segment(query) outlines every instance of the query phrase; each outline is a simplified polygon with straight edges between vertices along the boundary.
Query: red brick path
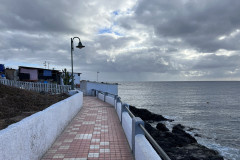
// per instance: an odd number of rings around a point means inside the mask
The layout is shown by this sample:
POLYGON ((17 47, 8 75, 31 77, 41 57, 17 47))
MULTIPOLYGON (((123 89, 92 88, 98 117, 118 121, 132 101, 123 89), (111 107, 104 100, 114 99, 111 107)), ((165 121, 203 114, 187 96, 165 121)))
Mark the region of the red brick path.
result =
POLYGON ((119 120, 116 112, 114 108, 108 104, 94 97, 83 97, 83 107, 77 115, 58 138, 52 146, 43 157, 42 160, 88 160, 92 159, 103 160, 132 160, 134 159, 119 120))

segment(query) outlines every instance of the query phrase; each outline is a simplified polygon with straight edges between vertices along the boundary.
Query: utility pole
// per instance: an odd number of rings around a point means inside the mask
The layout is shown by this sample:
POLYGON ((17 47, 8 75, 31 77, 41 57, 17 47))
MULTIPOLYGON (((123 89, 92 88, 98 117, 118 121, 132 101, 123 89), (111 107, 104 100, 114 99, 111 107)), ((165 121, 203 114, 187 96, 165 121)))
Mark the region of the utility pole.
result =
POLYGON ((46 60, 43 64, 44 64, 46 70, 47 63, 46 60))
POLYGON ((101 72, 97 71, 97 83, 98 81, 98 74, 101 72))

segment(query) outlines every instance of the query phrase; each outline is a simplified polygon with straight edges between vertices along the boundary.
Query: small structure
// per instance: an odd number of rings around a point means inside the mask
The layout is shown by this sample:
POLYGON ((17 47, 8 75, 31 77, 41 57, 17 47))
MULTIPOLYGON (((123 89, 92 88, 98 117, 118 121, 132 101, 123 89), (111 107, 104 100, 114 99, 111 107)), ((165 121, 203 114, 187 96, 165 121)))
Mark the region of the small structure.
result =
POLYGON ((18 77, 17 70, 15 69, 10 68, 6 68, 5 71, 6 79, 13 80, 17 81, 19 78, 18 77))
POLYGON ((45 83, 50 83, 48 82, 60 84, 61 80, 61 72, 60 72, 57 70, 53 70, 40 68, 28 67, 23 66, 19 66, 19 77, 20 81, 40 82, 45 83))
POLYGON ((83 80, 84 81, 81 81, 80 85, 80 89, 83 93, 85 95, 92 95, 93 88, 95 90, 97 90, 103 92, 107 92, 114 95, 118 95, 118 84, 116 83, 108 83, 100 82, 102 83, 96 82, 87 81, 83 80))
POLYGON ((76 87, 76 88, 80 88, 80 77, 81 73, 76 73, 72 74, 74 75, 74 83, 76 87))
POLYGON ((0 64, 0 78, 5 78, 5 68, 4 64, 0 64))

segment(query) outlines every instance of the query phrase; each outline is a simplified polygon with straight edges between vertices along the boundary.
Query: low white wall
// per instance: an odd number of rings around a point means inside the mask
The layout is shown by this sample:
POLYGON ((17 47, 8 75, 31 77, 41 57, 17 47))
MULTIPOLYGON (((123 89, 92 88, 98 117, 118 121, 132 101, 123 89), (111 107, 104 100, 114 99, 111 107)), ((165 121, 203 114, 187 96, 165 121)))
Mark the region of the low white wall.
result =
POLYGON ((117 111, 117 104, 118 100, 116 98, 115 100, 115 108, 117 111))
POLYGON ((114 97, 108 96, 106 96, 105 99, 106 102, 114 106, 115 105, 115 101, 114 97))
POLYGON ((148 141, 143 134, 137 134, 135 137, 135 159, 138 160, 161 160, 161 159, 154 149, 148 141))
POLYGON ((117 105, 117 109, 116 109, 120 122, 121 120, 121 110, 122 106, 120 102, 118 102, 117 105))
MULTIPOLYGON (((135 159, 138 160, 161 160, 161 159, 155 150, 143 134, 137 134, 135 137, 135 159)), ((122 106, 120 102, 119 101, 116 105, 116 111, 118 116, 121 122, 121 113, 122 115, 122 126, 127 139, 130 147, 132 150, 132 119, 128 113, 129 112, 123 112, 122 114, 122 106)), ((108 103, 113 105, 114 107, 115 102, 114 98, 110 96, 106 96, 105 101, 108 103)), ((104 100, 104 95, 100 93, 99 92, 98 97, 99 99, 104 100)))
POLYGON ((104 95, 100 93, 98 93, 98 98, 102 100, 103 102, 104 100, 104 95))
POLYGON ((0 131, 0 160, 36 160, 40 159, 43 155, 49 148, 58 136, 72 119, 79 111, 81 109, 83 100, 83 96, 82 91, 70 97, 51 106, 44 110, 30 116, 17 123, 14 124, 0 131))
POLYGON ((132 119, 127 112, 123 112, 122 115, 122 126, 124 130, 126 136, 131 149, 132 149, 132 119))
POLYGON ((115 95, 118 95, 118 84, 116 83, 101 83, 97 82, 85 81, 81 81, 80 86, 82 92, 83 90, 85 96, 86 95, 92 95, 92 89, 98 90, 103 92, 107 92, 115 95))

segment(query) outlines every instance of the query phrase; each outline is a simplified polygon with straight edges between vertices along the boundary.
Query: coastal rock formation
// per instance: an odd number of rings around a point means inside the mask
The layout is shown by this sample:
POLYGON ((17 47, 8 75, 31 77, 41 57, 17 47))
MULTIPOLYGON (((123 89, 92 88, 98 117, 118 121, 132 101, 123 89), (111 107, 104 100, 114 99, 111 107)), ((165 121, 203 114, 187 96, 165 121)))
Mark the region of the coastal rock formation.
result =
POLYGON ((129 105, 129 108, 133 114, 137 117, 139 117, 144 121, 152 122, 157 121, 174 121, 169 119, 168 119, 164 117, 161 115, 156 114, 151 112, 146 109, 139 109, 133 106, 129 105))
POLYGON ((164 131, 162 132, 169 131, 169 130, 164 124, 160 123, 158 123, 156 127, 159 131, 164 131))
POLYGON ((156 128, 152 127, 148 122, 159 121, 166 121, 167 119, 163 117, 163 116, 152 113, 149 111, 145 109, 138 109, 135 107, 131 106, 130 109, 136 117, 137 116, 138 116, 144 120, 145 120, 145 127, 150 134, 164 151, 165 151, 170 158, 172 160, 224 160, 222 156, 220 156, 218 152, 214 150, 208 148, 202 145, 198 144, 196 139, 186 132, 184 131, 185 127, 183 125, 179 124, 174 126, 171 132, 164 124, 160 123, 157 124, 156 128), (157 117, 162 117, 164 118, 155 118, 157 117), (160 120, 154 120, 156 119, 162 119, 160 120))
POLYGON ((152 127, 149 123, 145 123, 145 127, 152 136, 156 141, 162 148, 172 160, 223 160, 223 157, 219 155, 216 151, 209 149, 197 143, 196 139, 189 134, 185 132, 181 126, 183 125, 177 125, 173 127, 173 131, 172 132, 168 131, 158 130, 157 129, 152 127))
POLYGON ((197 143, 197 140, 189 134, 187 133, 183 130, 184 128, 185 127, 180 124, 177 125, 175 125, 172 130, 172 133, 176 135, 179 139, 180 143, 181 141, 183 146, 185 144, 197 143))

